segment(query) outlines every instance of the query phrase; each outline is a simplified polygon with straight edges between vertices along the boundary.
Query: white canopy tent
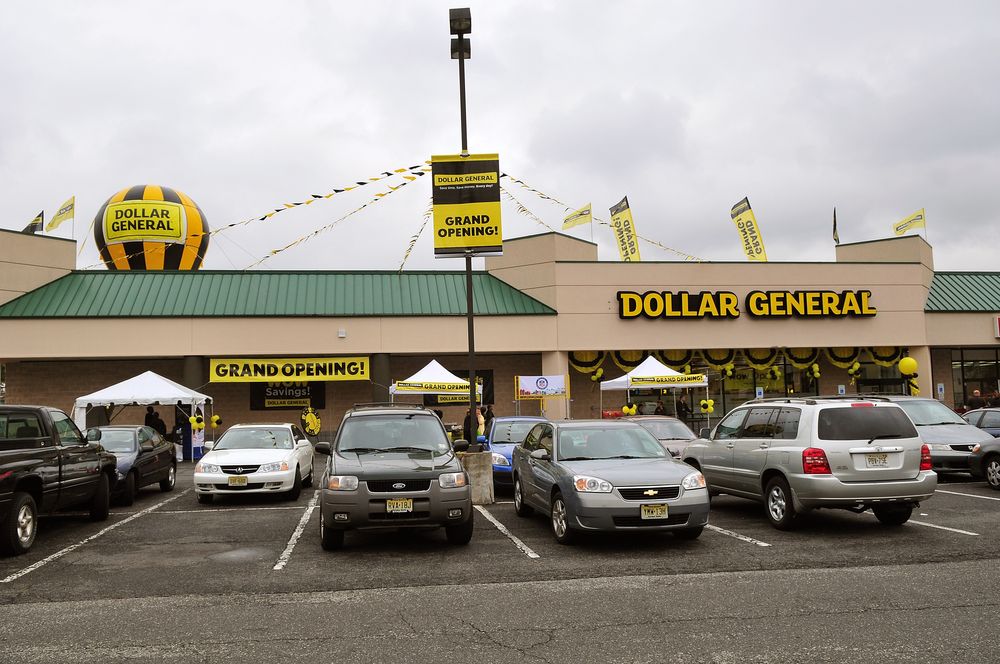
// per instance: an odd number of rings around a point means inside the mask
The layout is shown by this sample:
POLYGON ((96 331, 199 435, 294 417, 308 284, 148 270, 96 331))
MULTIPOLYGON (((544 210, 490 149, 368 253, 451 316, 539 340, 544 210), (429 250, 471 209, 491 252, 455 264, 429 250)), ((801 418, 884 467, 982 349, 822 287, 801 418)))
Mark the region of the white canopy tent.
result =
MULTIPOLYGON (((423 394, 439 395, 469 393, 469 381, 454 375, 434 359, 423 368, 405 380, 394 382, 389 389, 390 395, 404 394, 425 395, 423 394)), ((477 392, 481 394, 483 385, 477 383, 477 392)))
POLYGON ((155 405, 159 404, 172 406, 178 405, 201 407, 204 413, 204 406, 211 403, 211 397, 179 384, 148 370, 142 374, 76 399, 74 406, 74 421, 81 430, 86 430, 86 417, 88 410, 94 407, 116 407, 155 405))
MULTIPOLYGON (((651 355, 631 371, 620 377, 601 382, 601 412, 603 412, 603 392, 611 390, 623 390, 627 392, 634 388, 668 388, 674 390, 680 388, 705 387, 706 399, 708 398, 708 377, 704 374, 683 374, 668 367, 651 355)), ((674 407, 676 413, 676 390, 674 396, 674 407)))

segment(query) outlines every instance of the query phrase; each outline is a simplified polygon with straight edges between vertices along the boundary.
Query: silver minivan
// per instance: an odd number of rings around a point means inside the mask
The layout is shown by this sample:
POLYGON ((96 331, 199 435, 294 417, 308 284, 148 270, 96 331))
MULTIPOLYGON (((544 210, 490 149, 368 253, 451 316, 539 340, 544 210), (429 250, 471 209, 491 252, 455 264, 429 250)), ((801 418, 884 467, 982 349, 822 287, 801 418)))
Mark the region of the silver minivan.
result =
POLYGON ((702 438, 689 445, 682 460, 702 471, 711 492, 728 494, 765 502, 765 514, 775 528, 785 530, 793 528, 799 514, 818 508, 840 508, 860 513, 870 508, 884 525, 900 525, 906 522, 919 502, 930 498, 936 489, 937 475, 932 471, 929 447, 921 441, 913 424, 899 406, 881 398, 833 397, 761 399, 746 403, 727 414, 711 432, 702 429, 702 438))

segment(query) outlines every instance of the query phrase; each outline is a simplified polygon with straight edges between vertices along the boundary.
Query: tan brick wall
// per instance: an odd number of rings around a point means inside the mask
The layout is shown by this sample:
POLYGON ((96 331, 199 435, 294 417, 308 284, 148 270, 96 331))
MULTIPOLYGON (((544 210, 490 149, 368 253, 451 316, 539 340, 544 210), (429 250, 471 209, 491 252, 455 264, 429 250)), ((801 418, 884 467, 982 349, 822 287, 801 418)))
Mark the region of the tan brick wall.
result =
POLYGON ((944 395, 943 402, 950 407, 955 408, 955 399, 951 349, 931 349, 931 370, 925 379, 924 371, 917 369, 920 376, 918 380, 920 384, 922 395, 937 398, 937 383, 944 383, 944 395))

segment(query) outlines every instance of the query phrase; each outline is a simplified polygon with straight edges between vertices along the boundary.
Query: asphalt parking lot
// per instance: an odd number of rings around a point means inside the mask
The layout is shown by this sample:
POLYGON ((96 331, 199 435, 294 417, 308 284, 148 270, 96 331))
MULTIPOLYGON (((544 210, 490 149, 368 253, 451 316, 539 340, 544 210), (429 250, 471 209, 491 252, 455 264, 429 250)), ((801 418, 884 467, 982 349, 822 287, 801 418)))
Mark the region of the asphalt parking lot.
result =
POLYGON ((710 526, 698 541, 682 542, 665 533, 589 537, 571 548, 554 543, 544 517, 517 518, 509 495, 499 494, 497 504, 477 509, 475 537, 467 547, 449 546, 442 531, 349 534, 343 551, 332 553, 320 549, 316 491, 307 488, 295 503, 268 496, 240 496, 201 506, 191 488, 191 465, 180 466, 177 487, 171 494, 146 487, 132 507, 113 507, 110 520, 98 524, 73 514, 44 518, 34 550, 17 558, 0 558, 0 662, 63 661, 71 651, 76 661, 205 661, 228 654, 258 654, 279 643, 305 657, 338 638, 349 644, 341 661, 364 661, 369 639, 382 632, 385 661, 429 661, 458 652, 488 661, 562 661, 582 653, 585 661, 607 649, 606 661, 670 661, 662 641, 640 646, 647 634, 629 621, 597 644, 586 639, 611 627, 598 616, 638 611, 657 633, 673 634, 681 651, 704 655, 700 661, 802 661, 802 641, 763 638, 756 630, 722 648, 694 636, 701 630, 731 641, 736 631, 719 628, 728 621, 764 620, 804 629, 804 618, 818 612, 861 621, 863 629, 844 624, 844 633, 819 638, 808 660, 833 661, 879 653, 879 661, 922 661, 921 655, 951 653, 971 661, 990 661, 999 631, 996 572, 1000 545, 1000 494, 966 476, 942 479, 937 493, 901 528, 884 528, 872 515, 833 511, 814 512, 794 533, 771 529, 757 504, 723 495, 713 499, 710 526), (568 629, 578 636, 561 643, 557 634, 515 631, 517 619, 551 625, 556 605, 577 616, 568 629), (418 639, 405 638, 428 613, 434 617, 423 631, 446 636, 430 650, 418 639), (952 632, 952 639, 914 641, 914 631, 934 614, 937 632, 952 632), (95 618, 74 629, 51 629, 82 612, 95 618), (771 601, 784 609, 761 616, 740 613, 759 611, 771 601), (292 614, 302 611, 310 628, 301 634, 292 614), (870 642, 872 629, 885 618, 891 623, 870 642), (620 650, 607 646, 634 630, 620 650), (100 626, 109 643, 83 626, 100 626), (164 622, 146 623, 160 611, 164 622), (278 642, 256 638, 279 633, 278 642))

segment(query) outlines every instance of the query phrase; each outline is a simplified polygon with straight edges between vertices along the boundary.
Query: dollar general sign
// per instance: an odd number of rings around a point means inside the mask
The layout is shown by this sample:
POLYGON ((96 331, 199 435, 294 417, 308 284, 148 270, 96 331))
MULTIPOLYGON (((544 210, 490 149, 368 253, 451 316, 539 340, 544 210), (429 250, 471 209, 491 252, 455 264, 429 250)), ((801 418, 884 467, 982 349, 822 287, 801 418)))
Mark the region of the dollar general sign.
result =
POLYGON ((498 154, 479 154, 470 156, 452 155, 432 156, 432 186, 434 233, 434 252, 436 257, 461 256, 467 253, 498 255, 502 253, 502 238, 498 154))

